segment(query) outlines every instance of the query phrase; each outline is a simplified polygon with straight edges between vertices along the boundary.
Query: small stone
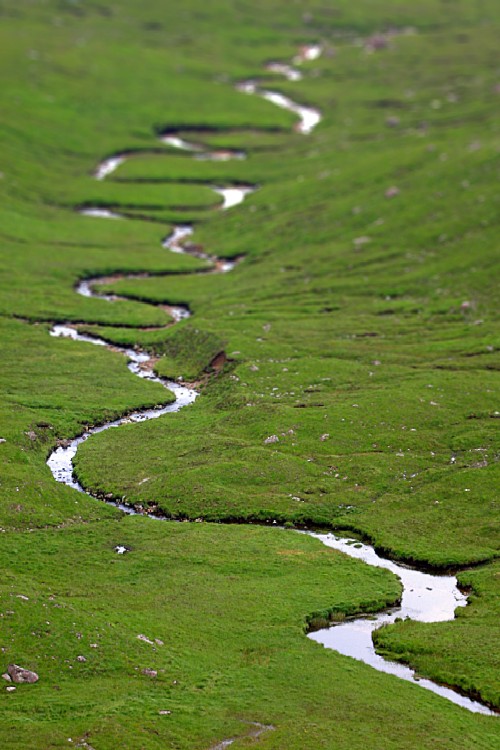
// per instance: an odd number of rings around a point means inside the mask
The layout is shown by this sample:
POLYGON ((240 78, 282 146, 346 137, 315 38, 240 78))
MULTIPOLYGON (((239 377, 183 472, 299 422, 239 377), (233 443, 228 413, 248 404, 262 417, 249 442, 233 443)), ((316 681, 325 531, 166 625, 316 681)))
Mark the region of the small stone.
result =
POLYGON ((13 692, 17 689, 13 686, 8 686, 7 688, 6 686, 6 691, 9 692, 13 692))
POLYGON ((158 673, 157 672, 157 671, 153 669, 146 668, 141 670, 142 674, 149 677, 156 678, 158 673))
POLYGON ((139 634, 137 637, 137 639, 150 645, 154 645, 153 641, 149 639, 144 635, 143 634, 139 634))
POLYGON ((365 50, 369 52, 373 52, 385 49, 388 45, 388 39, 385 35, 381 34, 374 34, 366 39, 364 44, 365 50))
POLYGON ((169 710, 160 710, 159 713, 159 715, 170 715, 172 712, 169 710))
POLYGON ((400 192, 399 188, 395 186, 390 186, 385 192, 385 197, 389 199, 395 197, 400 194, 400 192))
POLYGON ((88 660, 82 655, 78 655, 77 657, 77 661, 83 663, 84 663, 88 660))
POLYGON ((320 438, 321 441, 325 441, 329 439, 330 435, 327 433, 323 434, 322 434, 320 438))
POLYGON ((386 126, 391 127, 398 127, 400 124, 400 118, 396 116, 388 116, 385 121, 386 126))
POLYGON ((155 638, 155 643, 159 646, 163 646, 164 644, 164 643, 161 639, 157 638, 155 638))
POLYGON ((18 665, 14 664, 9 664, 7 670, 13 682, 19 684, 23 683, 27 683, 31 684, 37 682, 39 678, 38 674, 32 671, 23 668, 18 665))
POLYGON ((270 435, 264 440, 264 444, 271 444, 279 442, 279 437, 276 435, 270 435))
POLYGON ((13 681, 12 680, 11 676, 7 673, 5 673, 1 675, 3 679, 9 682, 13 681))
POLYGON ((359 248, 371 242, 371 238, 367 236, 362 236, 353 239, 353 243, 355 247, 355 248, 359 248))

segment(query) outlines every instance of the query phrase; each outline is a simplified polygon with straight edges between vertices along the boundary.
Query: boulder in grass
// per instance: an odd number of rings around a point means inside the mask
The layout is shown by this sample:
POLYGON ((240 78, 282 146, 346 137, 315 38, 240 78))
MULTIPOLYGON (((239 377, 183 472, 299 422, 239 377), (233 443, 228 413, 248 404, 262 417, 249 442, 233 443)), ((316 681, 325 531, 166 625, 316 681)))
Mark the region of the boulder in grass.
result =
POLYGON ((23 668, 18 665, 14 664, 9 664, 7 670, 7 672, 11 678, 13 682, 18 684, 25 683, 31 684, 37 682, 39 678, 37 673, 23 668))
POLYGON ((393 198, 399 195, 400 193, 400 189, 396 186, 390 186, 385 192, 385 197, 389 199, 393 198))

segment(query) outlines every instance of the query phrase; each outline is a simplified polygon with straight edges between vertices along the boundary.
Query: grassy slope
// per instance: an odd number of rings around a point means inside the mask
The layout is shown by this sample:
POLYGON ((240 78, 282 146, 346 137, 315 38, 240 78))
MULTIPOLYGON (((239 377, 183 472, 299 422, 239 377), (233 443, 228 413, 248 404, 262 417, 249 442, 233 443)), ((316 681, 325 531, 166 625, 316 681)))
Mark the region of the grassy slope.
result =
MULTIPOLYGON (((220 340, 235 361, 229 374, 209 387, 195 406, 165 420, 109 432, 87 442, 78 457, 78 472, 87 485, 137 501, 152 500, 175 515, 319 521, 362 531, 394 554, 444 566, 492 559, 497 551, 493 486, 498 480, 496 427, 498 350, 494 181, 496 82, 492 61, 496 47, 495 4, 454 3, 453 10, 436 2, 341 4, 337 13, 309 4, 313 18, 303 20, 303 6, 268 2, 265 27, 258 3, 247 9, 218 1, 202 15, 194 1, 174 10, 161 3, 107 5, 42 2, 3 6, 2 64, 7 66, 1 212, 3 384, 1 518, 5 601, 31 586, 23 620, 1 621, 7 657, 41 670, 40 686, 3 696, 2 744, 32 747, 67 746, 67 737, 92 731, 95 747, 207 747, 219 737, 242 734, 240 720, 271 721, 278 729, 259 741, 266 747, 362 747, 386 725, 384 747, 435 747, 495 747, 497 732, 489 720, 473 717, 427 694, 308 644, 300 633, 304 618, 316 610, 370 600, 379 607, 394 590, 386 577, 320 551, 273 588, 272 531, 241 528, 148 526, 138 518, 116 525, 114 510, 55 485, 43 461, 54 441, 126 410, 169 400, 161 387, 134 379, 114 354, 48 337, 46 328, 10 319, 73 320, 104 326, 108 338, 147 343, 178 358, 159 361, 165 375, 198 367, 220 340), (137 176, 147 179, 248 180, 263 186, 242 208, 197 227, 196 240, 220 255, 246 254, 246 261, 228 277, 181 277, 119 283, 116 290, 141 300, 190 302, 201 336, 193 338, 193 324, 161 334, 136 329, 165 324, 166 314, 145 303, 84 300, 72 292, 76 278, 118 270, 189 271, 201 264, 162 252, 159 241, 169 227, 141 222, 105 222, 75 215, 67 207, 87 201, 145 207, 165 202, 165 220, 183 222, 204 214, 198 209, 213 199, 201 186, 124 183, 137 176), (163 632, 176 642, 177 666, 190 677, 167 727, 158 720, 152 694, 166 694, 134 675, 126 626, 103 662, 85 665, 84 679, 64 676, 72 654, 69 620, 87 622, 92 613, 103 630, 109 621, 163 632), (260 74, 263 60, 291 55, 297 43, 322 35, 338 52, 312 65, 306 82, 275 87, 322 108, 326 120, 308 140, 287 133, 294 118, 258 100, 234 92, 229 81, 260 74), (202 138, 217 144, 253 147, 247 162, 208 165, 168 152, 152 160, 155 127, 202 125, 233 130, 202 138), (281 651, 263 676, 259 655, 243 674, 236 654, 244 637, 238 625, 228 638, 227 607, 245 613, 248 586, 253 592, 249 649, 281 651), (123 526, 141 558, 117 594, 108 584, 111 566, 130 565, 107 552, 123 526), (389 25, 417 25, 420 34, 396 38, 387 51, 367 56, 351 40, 389 25), (45 636, 38 638, 40 597, 61 591, 63 606, 50 638, 58 657, 49 670, 45 636), (100 157, 127 148, 146 150, 100 186, 88 177, 100 157), (219 609, 206 583, 218 559, 224 574, 239 559, 233 602, 218 578, 219 609), (176 603, 177 622, 156 609, 158 576, 176 603), (171 528, 182 528, 188 556, 180 561, 168 543, 171 528), (175 592, 175 581, 188 575, 194 586, 189 600, 175 592), (82 549, 85 560, 75 602, 71 594, 82 549), (280 135, 248 133, 249 127, 286 128, 280 135), (209 636, 200 627, 192 601, 199 601, 209 636), (32 531, 29 546, 24 531, 59 524, 59 531, 32 531), (336 570, 327 586, 320 562, 336 570), (390 201, 383 194, 392 184, 402 192, 390 201), (387 128, 386 116, 400 116, 399 128, 387 128), (264 447, 264 438, 275 432, 281 443, 264 447), (372 239, 358 250, 353 240, 361 235, 372 239), (358 576, 348 593, 345 575, 358 576)), ((454 624, 411 627, 411 659, 423 671, 470 687, 495 703, 493 579, 488 569, 469 578, 483 598, 454 624)), ((309 554, 311 541, 291 536, 292 549, 309 554)))

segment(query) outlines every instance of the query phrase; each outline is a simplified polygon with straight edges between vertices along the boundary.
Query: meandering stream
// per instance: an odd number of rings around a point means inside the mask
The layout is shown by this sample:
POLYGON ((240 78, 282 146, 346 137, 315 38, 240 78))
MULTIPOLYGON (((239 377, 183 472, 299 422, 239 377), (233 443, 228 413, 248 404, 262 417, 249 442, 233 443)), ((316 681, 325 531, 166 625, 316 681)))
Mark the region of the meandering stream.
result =
MULTIPOLYGON (((310 634, 309 638, 343 654, 364 662, 378 670, 412 682, 418 679, 412 670, 398 663, 389 661, 375 653, 371 633, 382 625, 404 617, 424 622, 436 622, 454 619, 454 609, 467 605, 467 597, 458 590, 456 577, 447 575, 431 575, 380 557, 371 546, 330 534, 299 532, 309 534, 327 546, 337 549, 368 564, 389 569, 401 579, 403 590, 401 606, 372 618, 359 617, 310 634)), ((90 429, 52 452, 47 462, 55 480, 82 492, 86 492, 74 476, 73 460, 80 445, 93 435, 108 429, 135 422, 142 422, 175 412, 194 402, 198 395, 195 389, 185 384, 160 378, 154 373, 154 361, 146 351, 112 345, 102 339, 80 333, 75 326, 57 324, 49 332, 55 337, 68 337, 76 341, 105 347, 126 357, 129 370, 136 376, 160 383, 175 396, 175 400, 157 408, 141 410, 90 429)), ((297 115, 298 119, 295 129, 302 134, 309 134, 322 119, 319 110, 298 104, 282 94, 262 88, 257 81, 246 81, 237 85, 237 89, 245 93, 258 95, 268 101, 297 115)), ((188 253, 207 262, 207 269, 198 272, 225 273, 232 270, 238 261, 218 258, 191 247, 184 242, 193 230, 188 225, 178 225, 162 242, 162 246, 169 252, 188 253)), ((245 152, 234 150, 210 150, 200 144, 188 142, 177 135, 168 133, 161 136, 161 141, 171 147, 189 152, 195 158, 217 161, 246 158, 245 152)), ((76 293, 86 297, 94 297, 111 303, 124 298, 99 291, 99 287, 114 279, 148 278, 148 274, 117 274, 112 277, 99 277, 81 280, 76 287, 76 293)), ((415 683, 473 712, 495 714, 488 707, 451 689, 422 678, 415 683)), ((227 210, 241 203, 255 188, 249 185, 211 186, 222 198, 219 210, 227 210)), ((95 179, 103 180, 114 172, 131 156, 125 152, 105 159, 94 172, 95 179)), ((303 74, 296 67, 283 63, 268 63, 267 70, 283 75, 290 81, 300 80, 303 74)), ((79 211, 91 217, 121 219, 127 216, 99 206, 87 206, 79 211)), ((317 58, 321 52, 319 45, 303 46, 293 61, 294 66, 317 58)), ((175 322, 190 316, 189 309, 181 306, 160 305, 175 322)), ((114 502, 124 513, 135 514, 134 508, 114 502)), ((225 740, 221 747, 230 745, 234 740, 225 740)), ((127 548, 118 547, 117 552, 124 554, 127 548)), ((152 518, 163 519, 160 515, 147 514, 152 518)), ((278 529, 276 533, 296 533, 278 529)))

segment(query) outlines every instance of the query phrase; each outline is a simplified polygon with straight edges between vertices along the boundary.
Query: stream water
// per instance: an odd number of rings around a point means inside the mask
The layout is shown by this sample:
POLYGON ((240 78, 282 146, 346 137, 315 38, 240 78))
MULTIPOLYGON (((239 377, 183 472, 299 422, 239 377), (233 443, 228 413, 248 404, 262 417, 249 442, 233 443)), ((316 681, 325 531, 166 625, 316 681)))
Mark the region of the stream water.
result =
MULTIPOLYGON (((330 534, 299 532, 308 534, 327 546, 341 551, 368 564, 388 569, 399 577, 403 586, 401 607, 381 613, 372 618, 359 617, 307 635, 313 640, 344 655, 353 657, 379 670, 413 682, 473 712, 495 714, 487 706, 463 696, 451 689, 424 679, 417 679, 414 672, 404 665, 386 660, 375 652, 372 640, 372 632, 382 625, 407 617, 424 622, 453 620, 455 608, 466 606, 468 598, 458 590, 455 576, 425 573, 380 557, 371 546, 330 534)), ((86 335, 69 325, 54 325, 50 332, 53 337, 68 337, 76 341, 108 348, 126 357, 129 370, 138 377, 160 383, 175 395, 175 401, 150 409, 138 411, 90 429, 52 452, 47 462, 55 480, 82 492, 86 492, 74 476, 73 460, 80 445, 93 435, 126 424, 151 420, 176 411, 194 402, 198 395, 196 390, 182 383, 159 378, 154 371, 154 362, 146 351, 112 345, 100 338, 86 335)), ((240 83, 236 88, 247 93, 256 94, 271 102, 296 114, 299 119, 296 128, 300 133, 309 134, 322 118, 319 111, 296 103, 279 93, 260 88, 256 81, 240 83)), ((212 273, 224 273, 233 269, 237 261, 217 258, 183 244, 193 230, 188 225, 178 225, 161 243, 166 250, 177 253, 189 253, 212 264, 212 273)), ((210 151, 198 144, 190 143, 174 135, 164 135, 160 139, 169 146, 191 152, 194 157, 214 160, 246 157, 241 151, 210 151)), ((147 278, 148 274, 118 274, 113 277, 100 277, 79 281, 75 291, 86 297, 95 297, 112 303, 124 297, 99 292, 99 285, 118 278, 147 278)), ((224 199, 219 209, 226 210, 240 204, 253 190, 253 186, 212 187, 224 199)), ((111 174, 129 157, 125 154, 118 154, 103 161, 94 172, 96 180, 102 180, 111 174)), ((290 81, 300 80, 301 72, 283 63, 270 63, 266 69, 283 75, 290 81)), ((303 47, 293 62, 297 65, 320 56, 321 48, 315 45, 303 47)), ((80 210, 86 215, 102 218, 122 218, 119 214, 97 207, 80 210)), ((189 310, 185 307, 162 305, 176 321, 189 316, 189 310)), ((136 514, 134 508, 118 503, 113 503, 127 514, 136 514)), ((118 546, 116 552, 123 555, 127 548, 118 546)), ((221 747, 229 746, 235 740, 225 740, 221 747)), ((152 518, 164 520, 161 516, 147 514, 152 518)))
POLYGON ((310 639, 342 654, 364 662, 378 670, 417 684, 473 712, 495 715, 488 707, 449 688, 416 676, 415 671, 400 663, 388 660, 376 653, 372 639, 373 631, 386 624, 394 623, 397 618, 410 618, 416 621, 430 623, 454 620, 455 608, 467 606, 467 596, 458 589, 456 577, 451 575, 438 575, 424 572, 379 556, 371 546, 350 538, 342 538, 330 533, 322 534, 306 532, 327 546, 341 551, 370 565, 390 570, 400 578, 403 588, 401 606, 379 613, 375 616, 349 619, 332 627, 308 633, 310 639))

